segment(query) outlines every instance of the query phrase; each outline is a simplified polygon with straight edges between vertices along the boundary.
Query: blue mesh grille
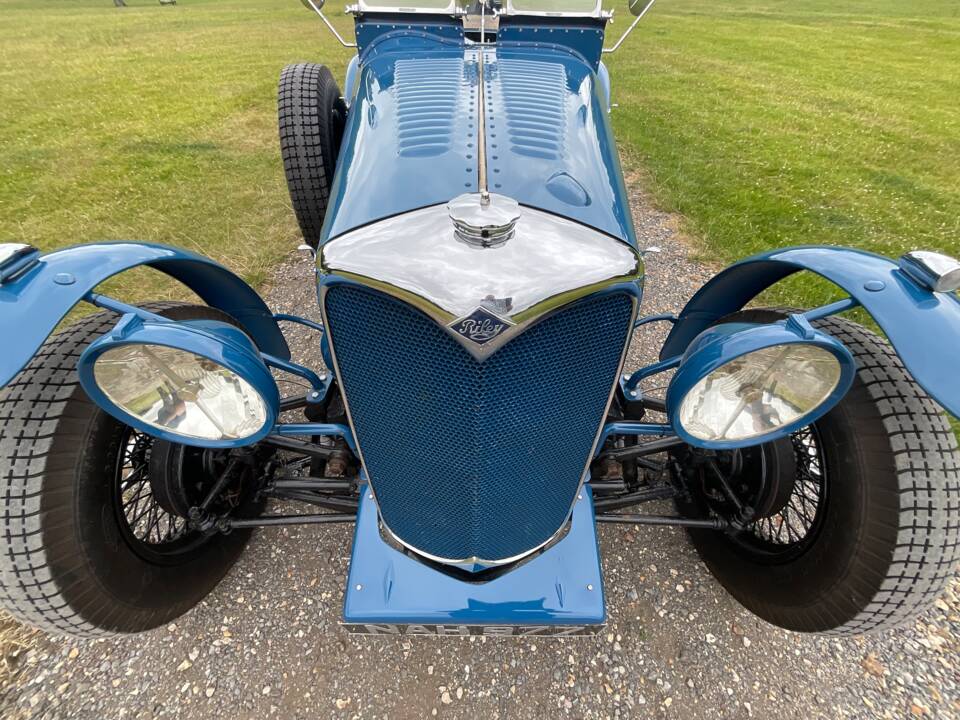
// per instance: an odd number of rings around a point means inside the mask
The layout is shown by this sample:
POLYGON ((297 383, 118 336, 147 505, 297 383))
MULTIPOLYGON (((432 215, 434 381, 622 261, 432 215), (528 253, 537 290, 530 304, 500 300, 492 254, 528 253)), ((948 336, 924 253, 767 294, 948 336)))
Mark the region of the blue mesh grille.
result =
POLYGON ((451 336, 420 311, 385 295, 355 286, 338 285, 326 292, 325 306, 336 357, 360 446, 386 524, 401 540, 426 553, 451 560, 476 557, 494 561, 518 555, 548 540, 562 525, 571 506, 614 381, 632 313, 632 299, 624 293, 598 296, 574 303, 528 329, 481 363, 472 358, 451 336))

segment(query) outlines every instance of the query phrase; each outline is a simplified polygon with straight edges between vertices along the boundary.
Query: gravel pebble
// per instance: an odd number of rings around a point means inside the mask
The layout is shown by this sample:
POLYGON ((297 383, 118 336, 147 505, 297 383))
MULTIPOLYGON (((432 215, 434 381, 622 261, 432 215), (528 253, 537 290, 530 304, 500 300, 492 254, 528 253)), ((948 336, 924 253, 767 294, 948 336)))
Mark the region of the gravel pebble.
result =
MULTIPOLYGON (((0 716, 7 718, 290 718, 356 717, 571 718, 648 717, 689 718, 952 718, 960 717, 957 663, 960 585, 955 581, 934 608, 909 628, 856 639, 812 637, 782 632, 749 615, 711 578, 682 532, 667 528, 632 528, 606 525, 599 528, 609 617, 605 631, 593 637, 534 642, 518 639, 406 639, 347 635, 338 627, 350 550, 351 528, 338 526, 273 529, 259 532, 246 553, 216 591, 187 616, 144 636, 90 641, 41 636, 19 658, 11 682, 0 690, 0 716)), ((664 252, 647 255, 646 313, 675 311, 716 269, 692 261, 690 246, 679 237, 676 217, 652 210, 639 192, 635 192, 636 219, 642 246, 658 245, 664 252)), ((303 256, 295 256, 278 270, 268 298, 275 309, 317 317, 310 262, 303 256)), ((654 356, 667 328, 651 325, 639 331, 628 358, 631 368, 654 356)), ((291 343, 296 357, 317 359, 316 335, 293 326, 291 343)))

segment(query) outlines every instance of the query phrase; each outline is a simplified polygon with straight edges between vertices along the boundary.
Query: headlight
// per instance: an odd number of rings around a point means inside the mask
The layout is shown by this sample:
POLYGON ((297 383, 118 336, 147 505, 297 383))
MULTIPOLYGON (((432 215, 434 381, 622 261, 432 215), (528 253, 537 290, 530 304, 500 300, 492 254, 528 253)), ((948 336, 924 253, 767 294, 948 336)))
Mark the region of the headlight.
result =
POLYGON ((813 329, 803 318, 796 316, 789 321, 767 325, 727 324, 709 329, 696 338, 685 355, 668 391, 668 408, 677 433, 693 445, 717 448, 753 445, 786 435, 822 416, 844 395, 853 379, 855 364, 847 349, 834 339, 813 329))
POLYGON ((271 430, 276 419, 279 395, 272 377, 249 338, 233 326, 215 321, 146 322, 132 315, 124 318, 113 331, 91 345, 81 357, 78 372, 85 391, 103 408, 122 421, 150 434, 183 443, 211 447, 223 447, 253 443, 271 430))

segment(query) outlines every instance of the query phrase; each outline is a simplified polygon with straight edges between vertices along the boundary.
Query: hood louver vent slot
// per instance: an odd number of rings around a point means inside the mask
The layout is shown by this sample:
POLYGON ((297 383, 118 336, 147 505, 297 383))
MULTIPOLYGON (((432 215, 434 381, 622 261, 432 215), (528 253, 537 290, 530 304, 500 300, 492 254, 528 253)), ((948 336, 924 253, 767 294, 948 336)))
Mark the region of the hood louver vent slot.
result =
POLYGON ((512 151, 518 155, 554 160, 563 154, 566 123, 564 104, 566 92, 566 76, 563 66, 555 63, 511 59, 499 61, 497 65, 503 104, 505 108, 508 136, 512 151))
POLYGON ((451 59, 411 60, 397 60, 395 68, 396 82, 394 86, 397 105, 397 121, 398 151, 401 156, 414 157, 426 157, 444 154, 450 150, 456 115, 460 110, 462 102, 462 94, 466 89, 464 63, 458 58, 451 59))

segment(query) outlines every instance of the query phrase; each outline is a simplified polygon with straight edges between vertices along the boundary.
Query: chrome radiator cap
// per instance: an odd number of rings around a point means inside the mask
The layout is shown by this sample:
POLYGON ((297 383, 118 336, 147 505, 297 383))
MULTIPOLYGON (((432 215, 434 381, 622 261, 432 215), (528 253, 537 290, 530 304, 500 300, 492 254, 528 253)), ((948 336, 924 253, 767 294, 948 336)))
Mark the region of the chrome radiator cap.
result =
POLYGON ((495 247, 504 243, 514 236, 516 224, 521 215, 519 203, 515 200, 503 195, 484 192, 462 194, 448 203, 447 208, 458 238, 469 244, 481 247, 495 247))

